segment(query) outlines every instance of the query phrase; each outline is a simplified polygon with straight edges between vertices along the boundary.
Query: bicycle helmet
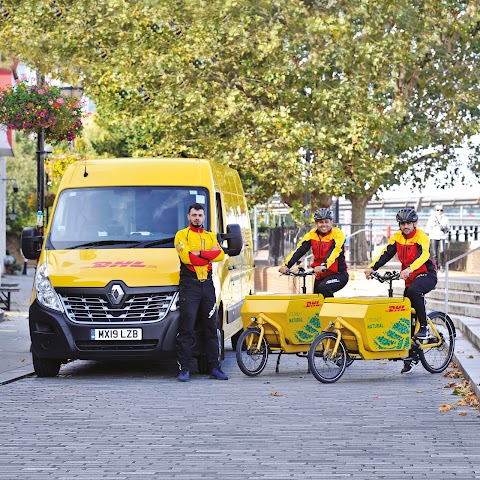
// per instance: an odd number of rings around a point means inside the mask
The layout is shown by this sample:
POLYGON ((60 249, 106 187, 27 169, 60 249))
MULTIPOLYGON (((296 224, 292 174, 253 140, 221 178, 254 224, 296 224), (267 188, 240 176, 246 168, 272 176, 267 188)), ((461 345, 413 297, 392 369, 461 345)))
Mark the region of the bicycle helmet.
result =
POLYGON ((320 208, 315 211, 314 215, 314 219, 315 221, 320 220, 329 219, 333 220, 333 211, 327 208, 320 208))
POLYGON ((407 208, 403 208, 396 214, 396 219, 398 223, 405 223, 412 222, 414 223, 418 221, 418 215, 416 211, 412 208, 410 207, 405 207, 407 208))

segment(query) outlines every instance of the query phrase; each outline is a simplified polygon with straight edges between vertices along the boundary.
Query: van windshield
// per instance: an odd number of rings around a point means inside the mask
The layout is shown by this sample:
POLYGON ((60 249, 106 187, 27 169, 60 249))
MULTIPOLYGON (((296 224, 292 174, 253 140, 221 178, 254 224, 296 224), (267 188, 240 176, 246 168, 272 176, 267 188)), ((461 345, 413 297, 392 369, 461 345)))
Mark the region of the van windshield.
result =
POLYGON ((172 248, 175 233, 188 225, 187 214, 189 205, 197 202, 205 206, 205 228, 209 229, 210 221, 209 217, 208 192, 205 188, 189 187, 128 186, 130 187, 103 187, 72 189, 62 190, 53 217, 48 240, 48 248, 55 249, 100 248, 172 248))

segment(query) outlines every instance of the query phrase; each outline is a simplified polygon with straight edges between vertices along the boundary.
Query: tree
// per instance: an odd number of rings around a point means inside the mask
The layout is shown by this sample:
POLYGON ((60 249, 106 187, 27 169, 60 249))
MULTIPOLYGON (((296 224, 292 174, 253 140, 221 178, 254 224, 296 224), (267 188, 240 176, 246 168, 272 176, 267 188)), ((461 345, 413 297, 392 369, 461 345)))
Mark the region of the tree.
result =
POLYGON ((30 209, 28 203, 28 197, 35 192, 36 182, 36 163, 35 146, 34 142, 29 141, 27 136, 18 132, 16 135, 15 158, 7 158, 6 173, 8 178, 15 178, 18 185, 18 192, 13 192, 11 188, 7 188, 7 212, 14 210, 17 212, 17 218, 14 222, 7 224, 7 233, 18 236, 25 225, 35 225, 35 211, 30 209))
POLYGON ((96 142, 97 148, 130 155, 170 155, 210 157, 238 168, 252 202, 263 201, 277 190, 293 205, 303 204, 309 194, 313 206, 329 203, 329 195, 344 196, 353 203, 353 223, 364 224, 366 204, 378 190, 400 183, 407 173, 413 186, 453 161, 455 148, 478 131, 479 17, 477 1, 445 0, 441 2, 374 0, 303 1, 227 0, 167 2, 91 1, 87 0, 46 2, 25 0, 13 8, 14 2, 3 0, 2 35, 10 51, 37 68, 49 68, 66 81, 81 79, 88 94, 94 98, 98 108, 98 122, 111 134, 96 142))

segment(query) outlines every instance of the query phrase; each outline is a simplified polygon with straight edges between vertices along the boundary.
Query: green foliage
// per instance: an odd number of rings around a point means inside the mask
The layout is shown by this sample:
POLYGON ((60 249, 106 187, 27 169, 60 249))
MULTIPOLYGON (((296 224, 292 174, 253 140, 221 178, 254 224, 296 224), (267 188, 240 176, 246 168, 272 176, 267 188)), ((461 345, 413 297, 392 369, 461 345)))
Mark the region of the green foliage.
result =
POLYGON ((330 203, 329 195, 345 196, 353 202, 353 223, 364 224, 365 206, 376 192, 402 182, 406 175, 414 186, 456 162, 455 148, 478 132, 480 17, 477 0, 448 0, 440 2, 401 0, 344 0, 339 2, 288 0, 209 0, 159 1, 94 0, 21 1, 3 0, 0 27, 5 49, 33 67, 74 84, 80 81, 97 106, 96 121, 105 131, 91 142, 99 152, 122 156, 201 156, 237 167, 252 203, 263 202, 276 191, 293 206, 298 219, 307 194, 313 207, 330 203))
POLYGON ((82 131, 82 108, 78 99, 74 97, 68 98, 62 95, 59 87, 46 84, 42 85, 31 85, 26 81, 21 81, 12 86, 0 91, 0 124, 14 130, 19 130, 27 133, 37 133, 43 128, 45 133, 45 139, 52 142, 59 142, 65 139, 71 141, 82 131))
POLYGON ((8 184, 6 189, 7 195, 7 233, 19 236, 23 227, 29 225, 35 225, 35 213, 29 209, 28 202, 29 195, 34 195, 36 191, 36 147, 35 142, 29 140, 27 136, 17 132, 15 147, 15 157, 7 158, 7 163, 6 168, 7 178, 15 178, 20 189, 15 194, 8 184), (17 211, 17 218, 14 223, 8 219, 8 213, 13 210, 17 211))

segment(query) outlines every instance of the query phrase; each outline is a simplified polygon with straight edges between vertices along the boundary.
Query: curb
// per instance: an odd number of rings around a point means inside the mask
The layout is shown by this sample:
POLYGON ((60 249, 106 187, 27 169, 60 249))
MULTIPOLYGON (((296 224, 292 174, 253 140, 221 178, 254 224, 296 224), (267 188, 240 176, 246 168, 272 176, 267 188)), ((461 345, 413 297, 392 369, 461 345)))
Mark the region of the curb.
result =
POLYGON ((462 372, 466 380, 470 381, 473 390, 476 396, 480 399, 480 351, 463 335, 461 331, 457 330, 457 335, 453 360, 458 366, 458 367, 462 372))
POLYGON ((32 366, 26 366, 20 368, 8 371, 0 374, 0 386, 6 385, 15 381, 31 376, 35 374, 32 366))

